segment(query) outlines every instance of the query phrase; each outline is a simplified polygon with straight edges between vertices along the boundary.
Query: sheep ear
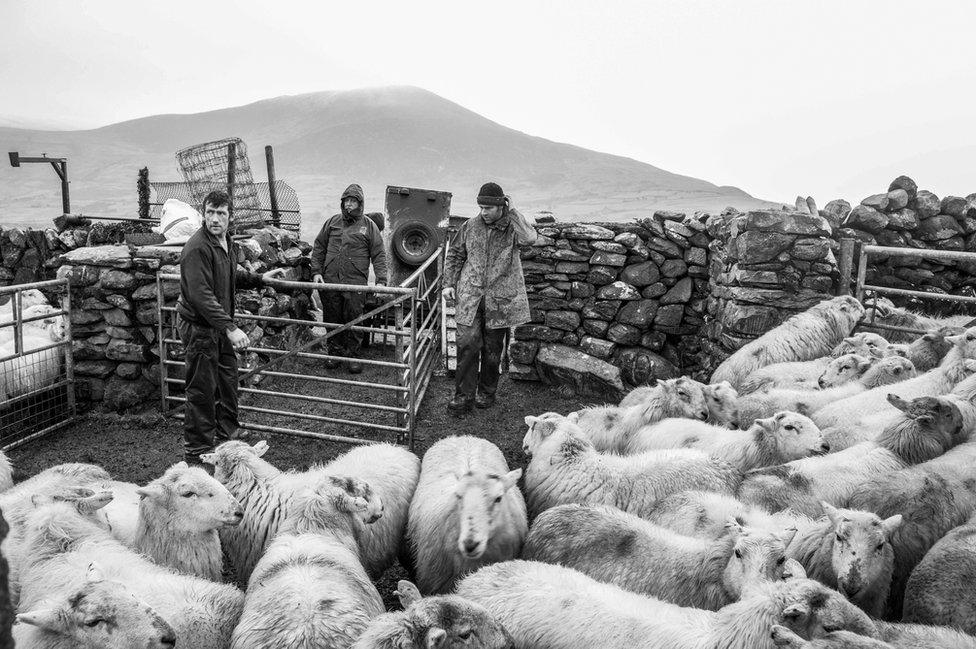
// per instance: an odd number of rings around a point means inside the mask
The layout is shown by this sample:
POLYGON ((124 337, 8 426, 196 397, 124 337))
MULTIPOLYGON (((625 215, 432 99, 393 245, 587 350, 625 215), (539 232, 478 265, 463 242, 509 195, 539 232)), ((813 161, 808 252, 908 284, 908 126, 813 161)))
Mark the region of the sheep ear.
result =
POLYGON ((398 598, 403 608, 407 609, 414 603, 422 599, 422 595, 416 585, 409 581, 405 580, 400 580, 397 584, 397 588, 394 593, 398 598))
POLYGON ((784 564, 783 576, 784 580, 791 579, 806 579, 807 575, 806 571, 798 561, 792 558, 787 558, 784 564))
POLYGON ((170 468, 174 469, 178 469, 182 470, 184 469, 188 469, 189 467, 188 463, 186 461, 182 461, 175 464, 170 468))
POLYGON ((788 547, 794 538, 798 531, 796 527, 792 527, 784 530, 778 534, 776 536, 783 542, 784 546, 788 547))
POLYGON ((754 425, 758 426, 767 433, 773 432, 776 428, 776 421, 774 417, 768 417, 770 418, 758 419, 754 420, 754 425))
POLYGON ((730 517, 723 526, 728 532, 728 533, 733 540, 738 539, 743 532, 743 528, 741 524, 734 518, 730 517))
POLYGON ((899 396, 895 394, 889 393, 886 398, 889 403, 894 407, 903 412, 908 412, 910 406, 910 402, 906 401, 899 396))
POLYGON ((836 526, 839 521, 839 513, 837 509, 825 501, 821 501, 820 503, 825 513, 832 524, 836 526))
POLYGON ((155 498, 161 497, 165 494, 165 490, 158 484, 150 483, 143 487, 139 487, 136 492, 140 497, 155 498))
POLYGON ((901 514, 897 514, 882 521, 882 528, 885 534, 886 538, 890 538, 891 534, 903 524, 903 517, 901 514))
POLYGON ((426 649, 438 649, 445 644, 447 634, 444 629, 437 627, 432 627, 427 631, 426 640, 426 649))
POLYGON ((216 465, 216 453, 206 453, 199 456, 201 461, 208 464, 212 465, 216 465))
POLYGON ((542 437, 546 437, 553 433, 556 428, 556 421, 547 419, 538 421, 536 427, 534 428, 542 437))
POLYGON ((970 372, 976 372, 976 360, 970 359, 965 359, 963 362, 966 369, 970 372))
POLYGON ((62 617, 56 609, 40 609, 18 614, 16 617, 16 622, 26 624, 50 631, 59 632, 65 627, 64 622, 62 617))
POLYGON ((783 609, 782 614, 783 618, 790 620, 796 620, 808 616, 810 612, 809 607, 804 603, 795 603, 783 609))
POLYGON ((798 649, 803 648, 804 640, 786 627, 779 625, 773 625, 771 629, 771 637, 775 646, 789 647, 793 649, 798 649))
POLYGON ((863 360, 858 363, 857 367, 859 374, 862 374, 872 367, 873 362, 869 360, 863 360))
POLYGON ((261 457, 269 450, 269 446, 266 440, 261 440, 254 444, 252 448, 256 451, 257 457, 261 457))
POLYGON ((109 491, 100 491, 88 496, 80 498, 76 501, 76 507, 79 512, 86 514, 92 513, 108 505, 114 498, 114 494, 109 491))
POLYGON ((104 581, 104 576, 101 570, 95 562, 91 562, 87 568, 86 579, 89 583, 98 583, 104 581))
POLYGON ((539 421, 539 418, 534 416, 526 415, 524 418, 524 423, 531 428, 539 421))
POLYGON ((521 476, 522 474, 522 469, 521 468, 510 471, 502 477, 502 482, 503 486, 506 491, 513 487, 521 476))

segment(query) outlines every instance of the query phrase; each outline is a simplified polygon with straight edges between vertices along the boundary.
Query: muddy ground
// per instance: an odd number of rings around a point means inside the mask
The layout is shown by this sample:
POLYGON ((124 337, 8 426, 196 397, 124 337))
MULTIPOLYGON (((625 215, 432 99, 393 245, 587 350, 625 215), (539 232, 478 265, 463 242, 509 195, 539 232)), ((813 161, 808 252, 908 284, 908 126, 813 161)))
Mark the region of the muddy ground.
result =
MULTIPOLYGON (((124 415, 89 413, 67 428, 14 449, 10 453, 19 481, 49 466, 64 462, 87 462, 102 465, 117 479, 143 484, 157 477, 170 465, 182 459, 181 422, 161 416, 154 403, 143 413, 124 415)), ((584 399, 561 396, 557 390, 535 383, 513 382, 503 376, 499 389, 499 402, 489 410, 476 410, 461 420, 450 416, 445 407, 453 394, 453 377, 434 376, 418 414, 414 451, 421 456, 437 440, 450 435, 472 434, 491 440, 502 450, 511 468, 526 467, 526 459, 521 449, 525 429, 523 416, 548 411, 569 412, 588 402, 584 399)), ((303 470, 312 464, 327 462, 349 448, 345 445, 309 438, 262 432, 248 432, 248 441, 268 440, 270 448, 265 458, 280 468, 303 470)), ((263 424, 363 436, 372 439, 389 439, 389 435, 368 433, 352 427, 296 420, 276 415, 242 412, 242 420, 258 421, 263 424)), ((354 386, 341 386, 280 378, 261 386, 278 391, 295 391, 340 399, 360 397, 367 393, 354 386)), ((376 585, 390 609, 398 606, 392 594, 398 579, 406 578, 406 572, 398 565, 386 572, 376 585)), ((316 371, 311 374, 378 382, 388 370, 370 368, 358 377, 351 377, 341 369, 330 372, 316 371)), ((287 400, 245 394, 241 404, 273 409, 286 408, 287 400)), ((347 407, 330 407, 330 415, 352 419, 374 417, 347 407)), ((292 406, 299 411, 322 414, 324 410, 320 404, 294 401, 292 406)), ((393 403, 392 397, 375 397, 377 403, 393 403)), ((303 369, 290 366, 291 370, 309 371, 307 364, 303 369)))

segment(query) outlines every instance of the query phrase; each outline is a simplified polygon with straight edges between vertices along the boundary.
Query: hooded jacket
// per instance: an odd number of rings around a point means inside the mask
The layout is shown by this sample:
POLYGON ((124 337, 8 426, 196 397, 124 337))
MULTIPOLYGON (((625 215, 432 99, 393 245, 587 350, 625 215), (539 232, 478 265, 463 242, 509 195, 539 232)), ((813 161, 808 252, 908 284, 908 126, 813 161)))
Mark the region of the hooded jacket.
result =
POLYGON ((369 264, 373 264, 377 283, 387 283, 387 272, 385 255, 381 233, 375 223, 364 215, 364 192, 358 184, 351 184, 343 193, 340 199, 341 212, 327 219, 314 242, 311 257, 311 270, 313 274, 321 274, 325 282, 361 285, 367 284, 369 264), (347 213, 342 203, 348 196, 359 200, 359 207, 351 213, 347 213))

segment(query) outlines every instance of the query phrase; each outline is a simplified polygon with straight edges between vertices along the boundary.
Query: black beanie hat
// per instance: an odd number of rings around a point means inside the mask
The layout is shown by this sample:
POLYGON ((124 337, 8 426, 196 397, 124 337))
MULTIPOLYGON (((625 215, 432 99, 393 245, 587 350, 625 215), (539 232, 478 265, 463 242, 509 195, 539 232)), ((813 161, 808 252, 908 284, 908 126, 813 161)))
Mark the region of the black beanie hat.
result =
POLYGON ((489 182, 483 185, 480 190, 477 199, 478 206, 501 206, 505 204, 505 195, 501 187, 497 183, 489 182))

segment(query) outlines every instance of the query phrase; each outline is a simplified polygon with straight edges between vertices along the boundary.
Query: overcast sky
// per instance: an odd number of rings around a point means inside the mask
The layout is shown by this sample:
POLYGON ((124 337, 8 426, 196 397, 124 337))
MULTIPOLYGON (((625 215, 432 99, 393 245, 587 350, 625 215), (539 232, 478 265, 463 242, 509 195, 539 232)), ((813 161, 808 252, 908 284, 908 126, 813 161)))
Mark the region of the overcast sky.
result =
POLYGON ((461 2, 300 2, 260 0, 134 2, 130 0, 0 0, 0 125, 91 127, 158 113, 202 111, 287 94, 391 84, 421 86, 500 123, 531 134, 639 159, 665 169, 741 188, 757 197, 790 202, 798 193, 814 195, 821 205, 838 196, 854 201, 885 189, 890 178, 905 172, 939 195, 976 192, 976 128, 974 124, 976 2, 920 1, 593 0, 461 2))

